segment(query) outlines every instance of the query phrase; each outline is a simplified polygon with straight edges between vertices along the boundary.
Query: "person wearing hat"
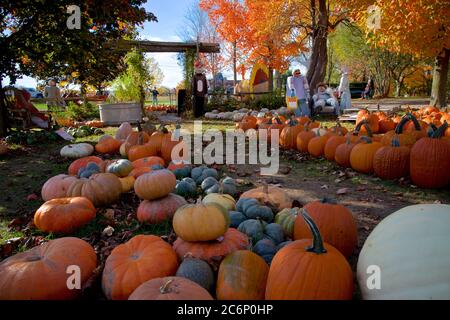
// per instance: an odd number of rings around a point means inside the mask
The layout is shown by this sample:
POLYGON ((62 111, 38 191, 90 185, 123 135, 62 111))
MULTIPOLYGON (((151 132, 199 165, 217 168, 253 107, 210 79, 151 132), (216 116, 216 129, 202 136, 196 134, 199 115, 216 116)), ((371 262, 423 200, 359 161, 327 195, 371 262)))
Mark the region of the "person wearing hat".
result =
POLYGON ((351 96, 349 84, 349 80, 348 78, 349 72, 347 68, 343 68, 342 71, 340 82, 338 89, 339 94, 340 98, 340 108, 339 113, 343 113, 343 110, 351 108, 351 96))
POLYGON ((300 69, 295 69, 292 76, 288 77, 287 82, 287 95, 292 97, 296 96, 298 100, 298 107, 293 111, 297 117, 302 116, 311 116, 311 113, 308 104, 307 100, 309 99, 309 85, 307 79, 301 73, 300 69))
POLYGON ((194 106, 194 115, 197 119, 197 117, 202 117, 204 114, 205 97, 206 97, 208 90, 207 80, 205 75, 203 71, 202 64, 197 60, 194 65, 195 69, 195 73, 193 79, 193 83, 192 88, 193 86, 194 106))
POLYGON ((62 98, 60 90, 56 85, 56 81, 52 79, 48 81, 48 85, 44 88, 44 97, 46 100, 48 110, 52 109, 54 107, 65 107, 65 102, 62 98))
POLYGON ((321 82, 317 86, 317 92, 313 97, 314 107, 315 113, 321 111, 326 106, 330 106, 334 108, 334 112, 337 114, 339 110, 338 102, 337 101, 334 97, 332 92, 328 89, 326 84, 321 82))

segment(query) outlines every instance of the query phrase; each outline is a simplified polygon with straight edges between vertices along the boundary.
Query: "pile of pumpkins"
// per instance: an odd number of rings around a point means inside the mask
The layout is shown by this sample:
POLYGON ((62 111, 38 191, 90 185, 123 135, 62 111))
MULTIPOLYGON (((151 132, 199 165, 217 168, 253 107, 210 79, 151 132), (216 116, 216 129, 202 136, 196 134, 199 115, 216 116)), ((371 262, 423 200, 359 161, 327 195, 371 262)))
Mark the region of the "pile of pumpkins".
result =
POLYGON ((393 180, 403 177, 410 176, 413 183, 420 187, 427 188, 442 188, 450 184, 450 129, 448 125, 450 114, 433 107, 425 107, 416 112, 409 112, 404 116, 390 119, 383 111, 371 112, 365 109, 359 111, 355 129, 350 132, 338 123, 330 129, 323 128, 319 122, 313 121, 306 117, 286 119, 281 116, 271 117, 255 117, 251 115, 245 116, 242 121, 236 124, 236 128, 245 131, 251 129, 258 129, 258 133, 267 132, 267 138, 269 142, 274 134, 279 135, 279 145, 285 149, 295 149, 301 152, 306 152, 315 157, 324 157, 330 161, 334 161, 342 167, 350 167, 359 172, 369 174, 373 173, 383 179, 393 180))

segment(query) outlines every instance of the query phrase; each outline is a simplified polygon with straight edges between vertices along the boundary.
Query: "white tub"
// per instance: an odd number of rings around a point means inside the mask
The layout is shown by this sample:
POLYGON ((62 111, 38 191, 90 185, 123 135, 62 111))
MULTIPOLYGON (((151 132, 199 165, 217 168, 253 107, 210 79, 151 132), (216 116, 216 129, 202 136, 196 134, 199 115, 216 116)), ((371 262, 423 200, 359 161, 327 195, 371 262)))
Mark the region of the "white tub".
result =
POLYGON ((99 107, 100 116, 100 120, 107 125, 115 125, 120 124, 124 122, 135 123, 141 121, 142 117, 142 112, 139 103, 116 103, 112 104, 100 104, 99 107))

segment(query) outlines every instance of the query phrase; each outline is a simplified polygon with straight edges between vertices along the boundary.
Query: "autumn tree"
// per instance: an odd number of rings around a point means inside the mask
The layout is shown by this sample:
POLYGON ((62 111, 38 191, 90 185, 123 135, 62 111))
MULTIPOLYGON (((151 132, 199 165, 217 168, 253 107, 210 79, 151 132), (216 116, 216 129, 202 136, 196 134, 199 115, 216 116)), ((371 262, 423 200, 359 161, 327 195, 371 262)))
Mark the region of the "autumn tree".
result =
POLYGON ((350 0, 345 4, 351 11, 351 15, 366 32, 368 39, 374 46, 383 47, 396 52, 411 54, 420 58, 434 58, 433 80, 430 104, 442 107, 446 107, 447 84, 450 53, 450 2, 446 0, 442 1, 430 0, 410 0, 402 1, 380 0, 350 0))
MULTIPOLYGON (((143 8, 144 0, 111 0, 107 2, 101 2, 94 0, 63 0, 55 2, 18 0, 14 1, 8 1, 2 0, 0 7, 0 46, 2 50, 0 57, 0 81, 7 76, 13 84, 18 77, 25 75, 45 77, 49 75, 54 76, 68 75, 77 72, 80 81, 85 81, 90 76, 107 77, 108 72, 117 72, 116 65, 111 66, 110 61, 119 61, 121 57, 115 56, 108 45, 114 40, 132 36, 136 26, 146 21, 156 20, 155 16, 143 8), (81 24, 79 29, 68 29, 67 21, 71 14, 66 12, 70 5, 76 5, 80 10, 81 24)), ((0 90, 0 108, 0 135, 4 135, 6 131, 6 125, 5 121, 6 109, 3 90, 0 90)))

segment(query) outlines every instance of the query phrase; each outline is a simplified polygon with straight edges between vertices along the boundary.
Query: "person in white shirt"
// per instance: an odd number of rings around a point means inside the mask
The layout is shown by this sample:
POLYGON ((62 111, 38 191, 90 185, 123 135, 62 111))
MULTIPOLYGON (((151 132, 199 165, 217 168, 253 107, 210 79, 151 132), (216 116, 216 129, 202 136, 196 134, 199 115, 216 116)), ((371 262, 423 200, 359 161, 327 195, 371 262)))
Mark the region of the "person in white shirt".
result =
POLYGON ((44 90, 44 97, 46 100, 47 106, 49 110, 54 107, 65 107, 65 102, 62 98, 60 90, 56 85, 56 81, 52 80, 50 80, 44 90))
POLYGON ((351 95, 349 85, 349 81, 348 76, 349 74, 348 69, 344 68, 342 71, 342 73, 338 90, 340 98, 340 112, 341 114, 343 110, 351 108, 351 95))
POLYGON ((298 99, 298 108, 294 112, 295 116, 299 117, 300 116, 312 116, 308 105, 309 93, 309 85, 306 77, 302 76, 300 69, 295 69, 292 76, 288 77, 287 82, 287 91, 286 95, 291 97, 296 96, 298 99))

